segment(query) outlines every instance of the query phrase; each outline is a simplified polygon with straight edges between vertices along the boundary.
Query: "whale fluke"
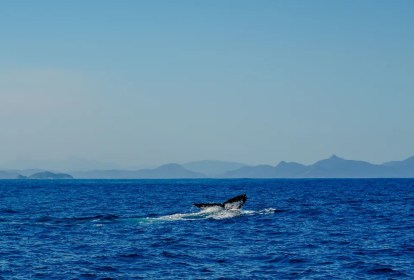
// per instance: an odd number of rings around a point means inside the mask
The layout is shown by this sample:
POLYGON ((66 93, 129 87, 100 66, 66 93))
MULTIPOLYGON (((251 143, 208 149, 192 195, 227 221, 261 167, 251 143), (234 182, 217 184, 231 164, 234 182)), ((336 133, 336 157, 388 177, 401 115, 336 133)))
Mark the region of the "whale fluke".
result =
POLYGON ((203 209, 211 207, 219 207, 223 208, 227 210, 235 209, 239 209, 243 206, 247 199, 246 193, 232 198, 228 200, 223 203, 194 203, 193 205, 196 207, 203 209))

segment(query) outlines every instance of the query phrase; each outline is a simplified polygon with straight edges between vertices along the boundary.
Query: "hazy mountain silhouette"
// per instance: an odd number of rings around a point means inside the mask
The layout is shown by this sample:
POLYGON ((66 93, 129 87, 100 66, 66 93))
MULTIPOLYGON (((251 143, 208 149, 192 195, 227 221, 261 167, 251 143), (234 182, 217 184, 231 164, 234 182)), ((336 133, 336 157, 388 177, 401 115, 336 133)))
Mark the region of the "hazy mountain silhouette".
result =
POLYGON ((63 173, 54 173, 46 171, 43 171, 39 172, 39 170, 24 170, 20 172, 21 171, 15 170, 11 171, 7 170, 8 171, 0 171, 0 179, 74 179, 71 175, 63 173))
POLYGON ((308 166, 306 171, 300 175, 300 177, 311 178, 361 178, 384 177, 388 177, 393 174, 391 174, 390 170, 383 166, 377 165, 362 161, 350 160, 345 160, 334 155, 327 159, 318 161, 312 165, 308 166))
POLYGON ((133 171, 127 170, 99 170, 76 172, 71 173, 74 177, 87 179, 88 178, 113 179, 164 179, 187 178, 203 178, 207 176, 203 174, 196 172, 190 171, 186 169, 180 165, 176 164, 166 164, 154 169, 145 169, 133 171))
POLYGON ((222 176, 223 174, 246 166, 245 164, 236 162, 232 162, 212 160, 206 160, 202 161, 198 161, 187 163, 182 165, 184 168, 190 171, 205 174, 206 176, 213 177, 222 176))
POLYGON ((293 162, 288 163, 283 161, 274 167, 268 165, 248 166, 226 173, 221 177, 230 178, 371 178, 414 177, 414 156, 402 161, 397 161, 380 164, 373 164, 363 161, 347 160, 334 155, 329 158, 319 161, 310 165, 304 165, 293 162))
MULTIPOLYGON (((277 166, 266 165, 248 166, 241 163, 217 161, 205 161, 191 162, 183 165, 175 164, 168 164, 152 169, 128 170, 116 169, 69 172, 74 178, 85 179, 170 179, 193 178, 404 178, 414 178, 414 156, 402 161, 393 161, 382 164, 373 164, 365 161, 349 160, 334 155, 329 158, 321 160, 309 165, 304 165, 299 163, 282 161, 277 166)), ((0 172, 0 179, 9 179, 24 178, 23 174, 30 177, 30 171, 6 170, 0 172)))
MULTIPOLYGON (((30 175, 27 179, 54 179, 52 180, 59 179, 73 179, 73 177, 71 175, 63 173, 54 173, 46 171, 42 172, 41 172, 30 175)), ((22 176, 18 179, 23 179, 26 177, 22 176)))
POLYGON ((306 172, 307 168, 307 166, 294 162, 289 162, 281 161, 275 168, 275 174, 276 178, 295 178, 299 177, 304 173, 306 172))
POLYGON ((391 168, 395 174, 399 177, 414 177, 414 156, 413 156, 401 161, 394 161, 385 163, 382 165, 391 168))
POLYGON ((276 168, 269 165, 260 165, 256 166, 245 166, 233 171, 227 172, 220 177, 227 178, 275 178, 276 174, 275 169, 276 168))

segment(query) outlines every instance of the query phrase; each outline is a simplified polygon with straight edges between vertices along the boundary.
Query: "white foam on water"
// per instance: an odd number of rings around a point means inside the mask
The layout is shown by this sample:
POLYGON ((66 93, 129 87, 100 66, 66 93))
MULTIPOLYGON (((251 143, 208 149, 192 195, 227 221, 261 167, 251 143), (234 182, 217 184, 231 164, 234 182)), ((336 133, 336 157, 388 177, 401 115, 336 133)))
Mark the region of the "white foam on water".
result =
POLYGON ((223 211, 227 211, 220 206, 213 206, 211 207, 204 208, 199 212, 197 213, 213 213, 223 211))
POLYGON ((220 220, 229 219, 241 216, 261 215, 269 214, 273 214, 278 210, 274 208, 268 208, 256 211, 252 210, 244 210, 236 209, 238 210, 231 209, 227 210, 220 207, 210 207, 201 210, 201 211, 193 213, 179 213, 157 217, 150 217, 139 219, 139 222, 144 223, 148 223, 164 221, 178 221, 201 220, 207 219, 220 220))
POLYGON ((228 210, 226 210, 221 207, 209 207, 198 212, 192 213, 187 213, 181 214, 179 213, 170 215, 162 216, 155 218, 151 218, 154 220, 172 221, 187 220, 213 219, 222 219, 231 218, 240 215, 240 211, 228 210))
POLYGON ((242 215, 242 212, 239 210, 223 210, 222 208, 222 210, 215 212, 213 212, 207 216, 206 215, 206 219, 212 219, 219 220, 233 218, 242 215))
POLYGON ((193 220, 199 218, 199 214, 198 213, 194 213, 182 214, 176 213, 178 214, 167 215, 154 218, 150 218, 148 219, 158 220, 169 221, 188 220, 193 220))
POLYGON ((278 210, 275 208, 265 208, 265 209, 257 211, 255 212, 258 214, 262 214, 260 215, 267 214, 273 214, 277 212, 278 210))

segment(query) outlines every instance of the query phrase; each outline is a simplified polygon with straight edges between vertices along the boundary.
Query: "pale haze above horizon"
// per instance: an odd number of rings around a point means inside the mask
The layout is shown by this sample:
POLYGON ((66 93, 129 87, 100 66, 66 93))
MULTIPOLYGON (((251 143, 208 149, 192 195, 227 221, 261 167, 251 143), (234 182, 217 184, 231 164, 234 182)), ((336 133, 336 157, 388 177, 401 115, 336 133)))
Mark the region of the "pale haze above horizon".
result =
POLYGON ((172 162, 181 163, 202 160, 224 160, 249 164, 275 164, 283 160, 309 164, 333 154, 346 158, 378 163, 403 159, 414 155, 414 30, 414 1, 328 1, 229 1, 225 0, 199 1, 3 1, 0 5, 0 124, 1 130, 0 167, 22 168, 40 162, 55 162, 78 159, 99 163, 103 167, 130 167, 153 166, 172 162))

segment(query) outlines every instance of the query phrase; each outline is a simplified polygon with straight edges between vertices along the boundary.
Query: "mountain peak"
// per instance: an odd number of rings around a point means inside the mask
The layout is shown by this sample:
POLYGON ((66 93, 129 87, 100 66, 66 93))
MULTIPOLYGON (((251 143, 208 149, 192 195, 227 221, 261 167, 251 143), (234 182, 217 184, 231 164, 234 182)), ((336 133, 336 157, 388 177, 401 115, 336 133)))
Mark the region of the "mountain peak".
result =
POLYGON ((280 166, 278 167, 283 166, 284 166, 288 164, 286 161, 280 161, 278 165, 276 166, 280 166))
POLYGON ((334 154, 332 156, 326 159, 325 159, 318 161, 312 165, 311 166, 317 167, 321 167, 325 168, 330 167, 333 165, 337 166, 339 163, 339 165, 344 163, 346 160, 339 157, 334 154))
POLYGON ((343 159, 334 154, 328 159, 333 160, 343 160, 343 159))
POLYGON ((346 160, 342 158, 337 156, 338 155, 333 154, 332 156, 324 160, 319 161, 322 162, 337 162, 346 161, 346 160))

